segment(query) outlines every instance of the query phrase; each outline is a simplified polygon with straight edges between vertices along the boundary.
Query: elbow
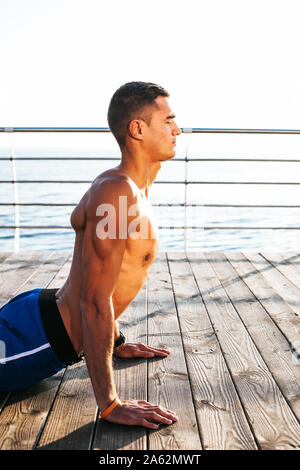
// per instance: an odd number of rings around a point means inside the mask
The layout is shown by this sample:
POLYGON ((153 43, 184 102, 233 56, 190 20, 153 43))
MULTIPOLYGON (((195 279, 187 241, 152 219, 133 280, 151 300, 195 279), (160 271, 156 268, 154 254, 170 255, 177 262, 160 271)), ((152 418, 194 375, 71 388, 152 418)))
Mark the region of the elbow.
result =
POLYGON ((80 301, 80 307, 81 313, 83 317, 87 315, 87 313, 89 317, 91 313, 96 310, 95 307, 94 303, 89 300, 90 299, 85 298, 81 298, 80 301))

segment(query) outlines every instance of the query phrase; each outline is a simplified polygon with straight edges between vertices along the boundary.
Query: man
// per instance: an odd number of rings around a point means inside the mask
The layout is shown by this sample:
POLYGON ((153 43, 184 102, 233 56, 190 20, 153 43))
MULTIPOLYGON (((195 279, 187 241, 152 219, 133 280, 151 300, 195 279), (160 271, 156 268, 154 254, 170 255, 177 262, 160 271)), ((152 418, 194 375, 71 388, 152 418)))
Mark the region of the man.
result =
POLYGON ((113 380, 112 363, 113 354, 121 358, 141 357, 150 358, 156 356, 165 357, 170 353, 166 350, 153 348, 143 344, 127 343, 118 328, 117 319, 134 299, 146 280, 150 267, 154 261, 158 246, 157 233, 148 197, 148 190, 163 162, 175 156, 176 137, 180 132, 168 103, 169 93, 154 83, 132 82, 121 86, 112 97, 108 112, 108 124, 121 149, 121 163, 116 167, 104 172, 96 178, 71 215, 71 223, 76 233, 73 257, 69 275, 64 285, 58 290, 37 289, 17 296, 0 310, 0 338, 7 346, 5 357, 0 360, 0 390, 14 389, 29 385, 55 373, 67 364, 77 362, 84 353, 101 417, 111 422, 129 425, 139 425, 154 429, 158 428, 159 423, 170 424, 178 419, 173 411, 142 401, 119 401, 113 380))

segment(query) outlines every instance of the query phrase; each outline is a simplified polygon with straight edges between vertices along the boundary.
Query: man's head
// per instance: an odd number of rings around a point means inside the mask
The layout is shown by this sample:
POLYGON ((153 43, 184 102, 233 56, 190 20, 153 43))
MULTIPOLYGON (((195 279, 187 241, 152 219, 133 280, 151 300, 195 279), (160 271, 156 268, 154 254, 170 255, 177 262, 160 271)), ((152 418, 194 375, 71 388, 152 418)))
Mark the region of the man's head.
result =
POLYGON ((134 119, 140 119, 144 121, 149 125, 150 124, 153 111, 157 106, 155 99, 160 96, 167 98, 170 94, 163 88, 153 83, 136 81, 137 82, 130 82, 123 85, 115 92, 111 100, 108 111, 108 123, 111 131, 121 147, 125 144, 130 122, 134 119))

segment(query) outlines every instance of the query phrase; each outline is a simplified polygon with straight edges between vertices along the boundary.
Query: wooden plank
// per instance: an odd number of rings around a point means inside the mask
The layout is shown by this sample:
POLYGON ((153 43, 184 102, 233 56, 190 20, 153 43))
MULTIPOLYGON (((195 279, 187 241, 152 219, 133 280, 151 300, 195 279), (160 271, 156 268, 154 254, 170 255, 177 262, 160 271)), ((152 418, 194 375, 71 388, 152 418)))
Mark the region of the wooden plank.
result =
POLYGON ((17 291, 15 295, 28 290, 39 288, 46 288, 50 286, 55 286, 50 288, 60 287, 63 283, 67 277, 69 272, 72 259, 72 253, 65 251, 60 251, 56 252, 51 252, 49 258, 46 259, 44 263, 39 266, 30 277, 17 291))
MULTIPOLYGON (((44 251, 42 259, 40 253, 36 259, 36 253, 28 253, 28 255, 21 252, 19 260, 16 253, 14 259, 8 261, 12 270, 12 274, 2 286, 2 299, 8 300, 14 296, 31 289, 40 288, 46 288, 55 277, 61 282, 59 278, 58 271, 61 270, 64 264, 67 260, 71 261, 73 255, 69 251, 45 252, 44 251), (14 278, 12 283, 10 278, 14 278), (17 283, 20 278, 20 284, 17 283), (23 274, 26 272, 27 276, 23 274)), ((8 267, 3 262, 0 266, 0 274, 5 278, 8 267)), ((70 269, 70 264, 68 264, 66 269, 70 269)), ((65 270, 63 274, 63 279, 65 279, 65 270)))
POLYGON ((67 368, 60 387, 38 442, 37 448, 47 450, 85 450, 89 449, 92 437, 97 408, 95 399, 85 361, 83 361, 67 368))
POLYGON ((5 406, 11 394, 11 392, 0 392, 0 415, 5 406))
POLYGON ((243 253, 231 252, 226 253, 227 258, 244 282, 254 294, 257 299, 267 312, 290 344, 290 348, 287 349, 293 352, 291 360, 297 362, 297 353, 300 354, 300 317, 295 313, 284 299, 273 289, 259 269, 256 268, 243 253))
MULTIPOLYGON (((59 373, 27 389, 13 392, 6 404, 0 416, 0 449, 32 449, 39 434, 40 429, 43 425, 47 417, 51 405, 61 381, 64 371, 60 371, 59 373)), ((53 288, 56 283, 56 278, 53 279, 53 272, 50 260, 49 261, 49 278, 47 283, 46 270, 42 277, 45 286, 38 284, 39 287, 46 287, 53 288)), ((66 277, 71 261, 64 264, 62 270, 64 273, 63 277, 58 270, 57 276, 61 281, 66 277)), ((58 259, 62 264, 66 258, 60 254, 57 256, 51 252, 51 256, 57 269, 58 259)), ((23 253, 21 257, 23 265, 26 265, 26 257, 23 253)), ((27 290, 25 283, 23 288, 27 290)), ((31 287, 34 285, 31 280, 31 287)), ((38 282, 38 277, 35 282, 38 282)), ((17 265, 17 258, 15 262, 17 265)))
MULTIPOLYGON (((147 448, 147 429, 137 426, 118 426, 103 420, 99 419, 97 423, 97 428, 93 445, 93 449, 99 450, 109 450, 113 449, 122 450, 143 450, 147 448)), ((114 378, 117 392, 121 400, 135 399, 140 400, 146 400, 147 396, 147 360, 142 358, 136 359, 125 359, 115 358, 113 362, 114 372, 114 378)), ((119 319, 119 328, 125 335, 127 342, 140 342, 147 343, 147 313, 146 309, 147 295, 147 285, 145 285, 131 304, 119 319)))
POLYGON ((11 255, 12 255, 12 252, 0 252, 0 263, 1 263, 5 260, 11 255))
POLYGON ((300 315, 300 290, 281 273, 280 271, 261 255, 256 253, 250 253, 246 252, 244 253, 248 260, 252 263, 254 267, 262 273, 266 280, 273 289, 285 300, 292 310, 298 315, 300 315))
POLYGON ((296 253, 278 253, 262 252, 261 255, 276 267, 278 271, 280 271, 284 276, 287 279, 292 283, 300 290, 300 255, 296 253))
POLYGON ((61 379, 61 373, 54 376, 26 389, 12 393, 5 407, 0 416, 0 450, 32 450, 39 430, 42 425, 46 415, 48 414, 51 400, 56 391, 61 379))
POLYGON ((300 418, 300 361, 295 358, 288 342, 282 333, 255 296, 242 280, 237 272, 227 259, 224 254, 209 252, 207 257, 214 269, 222 285, 251 336, 251 337, 280 388, 287 401, 297 417, 300 418))
POLYGON ((188 375, 182 344, 170 275, 165 254, 161 253, 152 267, 149 274, 148 307, 148 340, 150 346, 169 349, 171 353, 167 358, 148 361, 148 399, 151 403, 158 404, 177 413, 179 421, 168 426, 162 426, 157 430, 149 432, 149 449, 165 449, 202 449, 188 375))
POLYGON ((259 446, 265 450, 278 449, 291 449, 300 448, 300 425, 286 402, 284 397, 274 380, 246 329, 212 268, 204 254, 188 253, 192 268, 196 278, 199 289, 216 333, 244 408, 249 418, 259 446))
POLYGON ((194 399, 202 438, 203 448, 209 450, 250 450, 257 449, 257 447, 229 372, 217 339, 208 316, 189 264, 184 253, 170 252, 168 257, 183 340, 194 399))
POLYGON ((31 252, 27 253, 19 252, 13 254, 0 264, 0 308, 17 293, 28 280, 40 267, 52 254, 51 252, 31 252))

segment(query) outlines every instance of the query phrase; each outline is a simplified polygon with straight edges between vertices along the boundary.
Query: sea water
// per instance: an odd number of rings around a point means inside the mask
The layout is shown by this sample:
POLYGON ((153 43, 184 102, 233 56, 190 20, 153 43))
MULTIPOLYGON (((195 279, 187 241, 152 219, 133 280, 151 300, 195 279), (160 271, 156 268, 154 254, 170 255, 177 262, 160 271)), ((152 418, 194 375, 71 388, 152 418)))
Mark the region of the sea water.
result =
MULTIPOLYGON (((263 182, 298 183, 300 163, 287 161, 293 159, 300 159, 300 135, 200 134, 183 134, 177 138, 176 157, 172 160, 163 163, 155 181, 201 181, 203 184, 153 184, 149 192, 151 202, 155 205, 160 204, 165 206, 154 207, 158 226, 166 226, 171 228, 159 230, 159 250, 213 250, 222 251, 233 250, 256 251, 299 251, 299 230, 280 230, 270 227, 299 227, 300 208, 266 208, 222 207, 218 205, 300 205, 300 187, 296 184, 279 185, 259 184, 263 182), (258 184, 227 184, 223 182, 254 182, 258 184), (171 206, 171 204, 181 204, 186 202, 190 207, 171 206), (250 159, 266 159, 266 162, 246 161, 250 159), (179 161, 187 156, 190 160, 201 159, 201 161, 179 161), (181 226, 196 227, 185 231, 181 226), (226 159, 242 159, 243 161, 226 161, 226 159), (281 158, 284 162, 271 162, 281 158), (211 158, 223 161, 206 161, 211 158), (255 227, 250 230, 241 227, 255 227), (225 230, 219 227, 231 227, 225 230)), ((118 164, 120 152, 111 134, 95 133, 86 134, 78 133, 17 133, 0 135, 0 157, 34 157, 36 160, 16 160, 17 180, 83 180, 87 183, 18 183, 17 196, 20 203, 63 203, 71 206, 19 206, 19 224, 25 226, 69 226, 71 212, 97 175, 103 171, 118 164), (107 157, 113 160, 88 160, 92 157, 107 157), (57 156, 71 159, 56 161, 57 156), (71 161, 72 157, 84 159, 71 161), (47 156, 50 160, 38 160, 47 156)), ((71 250, 74 242, 74 232, 69 229, 20 229, 19 250, 71 250)), ((12 251, 14 247, 14 229, 0 229, 0 251, 12 251)), ((15 219, 14 207, 0 205, 0 225, 14 225, 15 219)), ((13 185, 9 182, 0 184, 0 203, 14 202, 13 185)), ((12 181, 12 162, 1 160, 0 165, 1 180, 12 181)))

